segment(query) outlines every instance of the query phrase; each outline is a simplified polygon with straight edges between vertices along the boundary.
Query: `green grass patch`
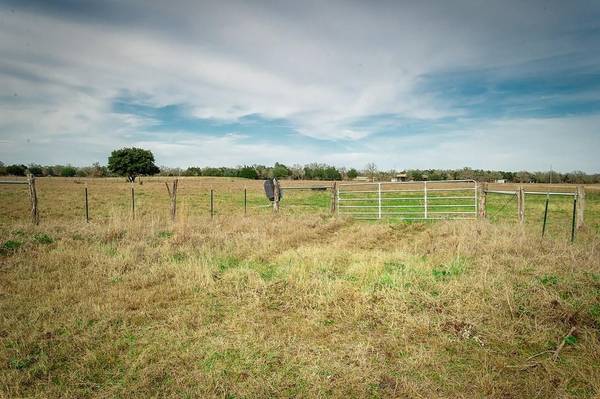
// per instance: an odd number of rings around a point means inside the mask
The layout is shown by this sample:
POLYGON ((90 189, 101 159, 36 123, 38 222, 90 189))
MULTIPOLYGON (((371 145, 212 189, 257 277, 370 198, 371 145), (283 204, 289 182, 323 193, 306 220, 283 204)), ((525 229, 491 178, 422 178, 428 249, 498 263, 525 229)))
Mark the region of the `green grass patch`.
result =
POLYGON ((446 264, 435 267, 432 270, 432 274, 435 279, 439 281, 446 281, 454 277, 456 277, 464 273, 467 266, 467 262, 465 258, 458 256, 451 261, 446 264))
POLYGON ((590 307, 589 313, 590 317, 594 320, 595 324, 600 327, 600 303, 596 303, 590 307))
POLYGON ((164 239, 168 239, 172 237, 173 237, 174 233, 171 231, 159 231, 157 235, 159 238, 164 239))
POLYGON ((538 281, 545 286, 555 286, 558 284, 559 280, 557 276, 553 275, 544 275, 540 277, 539 276, 538 281))
POLYGON ((8 254, 12 253, 16 251, 22 246, 22 242, 15 240, 8 240, 4 242, 0 248, 0 254, 8 254))
POLYGON ((240 261, 238 258, 231 256, 226 256, 228 257, 219 258, 217 261, 217 267, 218 271, 222 273, 228 270, 240 267, 240 261))
POLYGON ((171 257, 171 260, 176 263, 180 263, 186 260, 188 256, 187 255, 186 253, 178 251, 179 252, 175 252, 171 257))
POLYGON ((40 244, 46 244, 44 245, 50 244, 54 242, 54 239, 48 235, 44 233, 38 233, 40 234, 35 234, 33 237, 35 242, 39 243, 40 244))

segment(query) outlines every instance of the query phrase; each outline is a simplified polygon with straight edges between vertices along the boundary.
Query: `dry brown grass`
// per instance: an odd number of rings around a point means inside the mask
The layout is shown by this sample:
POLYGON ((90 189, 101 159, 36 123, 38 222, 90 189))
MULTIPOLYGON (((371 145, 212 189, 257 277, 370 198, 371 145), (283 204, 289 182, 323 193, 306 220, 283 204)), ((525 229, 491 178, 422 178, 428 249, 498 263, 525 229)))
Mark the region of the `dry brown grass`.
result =
POLYGON ((3 246, 0 264, 0 396, 11 397, 417 397, 596 397, 600 392, 600 237, 584 232, 573 246, 565 240, 540 240, 537 234, 514 225, 483 222, 451 222, 432 224, 361 223, 322 215, 219 215, 211 222, 207 215, 183 213, 175 225, 168 222, 165 185, 165 214, 147 213, 132 222, 124 209, 114 209, 112 215, 87 225, 69 217, 46 218, 40 226, 4 218, 0 227, 1 242, 19 242, 21 246, 3 246), (576 329, 554 361, 553 353, 572 327, 576 329))

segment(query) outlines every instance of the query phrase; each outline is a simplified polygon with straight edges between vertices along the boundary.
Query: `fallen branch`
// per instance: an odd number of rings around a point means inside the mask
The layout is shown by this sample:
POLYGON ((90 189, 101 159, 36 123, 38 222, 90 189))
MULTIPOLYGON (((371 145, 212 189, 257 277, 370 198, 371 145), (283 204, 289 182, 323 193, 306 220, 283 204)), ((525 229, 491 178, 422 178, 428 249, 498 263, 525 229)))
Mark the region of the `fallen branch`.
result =
POLYGON ((572 327, 569 331, 563 338, 558 346, 555 350, 546 350, 535 354, 525 359, 525 364, 515 365, 508 365, 504 367, 509 368, 516 368, 521 370, 525 370, 529 368, 536 367, 542 363, 538 361, 531 363, 526 363, 537 357, 546 354, 551 353, 553 361, 557 361, 559 357, 561 351, 565 345, 567 338, 573 334, 576 330, 576 327, 572 327))
POLYGON ((553 360, 556 361, 557 361, 561 350, 562 350, 566 342, 567 338, 573 334, 575 332, 576 328, 577 327, 572 327, 567 335, 564 337, 563 338, 560 344, 555 351, 553 356, 553 360))

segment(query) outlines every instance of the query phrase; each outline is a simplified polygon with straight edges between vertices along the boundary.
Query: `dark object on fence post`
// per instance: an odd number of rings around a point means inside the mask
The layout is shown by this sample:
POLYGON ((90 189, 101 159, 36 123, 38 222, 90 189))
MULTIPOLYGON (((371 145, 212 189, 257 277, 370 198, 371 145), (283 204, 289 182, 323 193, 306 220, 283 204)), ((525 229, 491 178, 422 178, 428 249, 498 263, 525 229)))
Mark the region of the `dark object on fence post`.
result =
POLYGON ((583 185, 579 185, 577 188, 577 201, 578 203, 577 210, 576 229, 578 230, 584 226, 585 203, 585 189, 583 185))
POLYGON ((37 199, 37 194, 35 184, 35 178, 32 174, 28 174, 28 181, 29 191, 31 203, 31 213, 32 221, 35 225, 39 224, 39 219, 37 199))
POLYGON ((486 199, 487 183, 484 182, 477 185, 479 202, 478 203, 478 215, 480 219, 485 219, 486 215, 486 199))
POLYGON ((247 189, 248 188, 244 187, 244 214, 246 217, 247 213, 247 189))
POLYGON ((549 195, 547 195, 545 203, 544 217, 543 219, 542 238, 544 237, 546 228, 547 220, 548 209, 549 203, 549 195))
POLYGON ((170 189, 168 184, 166 181, 165 183, 169 196, 171 203, 170 209, 171 217, 172 221, 175 222, 176 218, 176 199, 178 183, 178 179, 175 179, 172 184, 172 189, 170 189))
POLYGON ((211 220, 214 216, 214 191, 212 188, 210 191, 210 214, 211 220))
POLYGON ((577 196, 574 196, 573 207, 572 225, 571 238, 571 242, 574 242, 575 237, 576 223, 577 202, 577 196))
POLYGON ((279 211, 280 203, 279 205, 280 199, 281 189, 278 181, 275 177, 273 180, 273 195, 274 193, 273 208, 274 212, 278 212, 279 211))
POLYGON ((524 190, 522 186, 520 186, 517 192, 518 217, 519 223, 523 224, 525 220, 525 194, 524 190))
POLYGON ((85 213, 86 223, 89 223, 89 214, 88 195, 88 191, 87 182, 86 185, 84 189, 85 197, 85 213))
POLYGON ((334 214, 335 214, 336 210, 336 199, 337 187, 337 183, 335 182, 333 182, 331 190, 332 190, 331 197, 331 213, 334 214))
POLYGON ((132 219, 135 219, 135 194, 133 184, 131 186, 131 195, 132 213, 132 219))

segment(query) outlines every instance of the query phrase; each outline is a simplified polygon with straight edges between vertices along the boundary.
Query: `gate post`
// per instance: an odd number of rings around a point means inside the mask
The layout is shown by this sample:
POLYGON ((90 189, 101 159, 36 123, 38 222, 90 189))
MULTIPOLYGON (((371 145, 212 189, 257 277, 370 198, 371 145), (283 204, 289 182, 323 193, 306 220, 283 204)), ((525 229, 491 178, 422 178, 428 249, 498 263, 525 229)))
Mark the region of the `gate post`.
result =
POLYGON ((382 215, 382 206, 381 187, 381 183, 378 183, 378 219, 381 219, 382 215))
POLYGON ((336 196, 337 188, 337 184, 334 180, 331 190, 332 190, 331 197, 331 213, 334 214, 335 214, 336 210, 336 196))
POLYGON ((426 180, 422 183, 424 183, 424 218, 427 219, 428 219, 428 207, 427 188, 427 182, 426 180))
POLYGON ((486 199, 487 183, 483 182, 477 184, 478 206, 478 215, 480 219, 485 219, 486 217, 486 199))

